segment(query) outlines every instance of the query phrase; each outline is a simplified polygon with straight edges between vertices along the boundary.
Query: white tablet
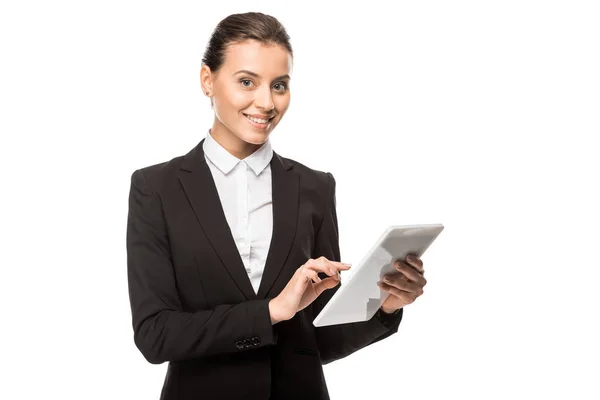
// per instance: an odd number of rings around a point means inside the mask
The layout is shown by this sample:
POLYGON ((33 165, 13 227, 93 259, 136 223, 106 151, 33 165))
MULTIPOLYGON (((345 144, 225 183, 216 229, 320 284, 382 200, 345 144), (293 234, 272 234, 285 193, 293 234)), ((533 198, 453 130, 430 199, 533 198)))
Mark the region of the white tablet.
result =
POLYGON ((359 263, 352 266, 354 273, 348 281, 342 281, 339 288, 313 322, 315 327, 363 321, 370 320, 386 299, 389 293, 380 289, 377 285, 384 275, 394 272, 398 272, 394 267, 395 261, 399 259, 404 260, 408 254, 414 254, 420 258, 444 228, 442 224, 427 224, 423 225, 413 225, 391 226, 384 232, 364 258, 359 263))

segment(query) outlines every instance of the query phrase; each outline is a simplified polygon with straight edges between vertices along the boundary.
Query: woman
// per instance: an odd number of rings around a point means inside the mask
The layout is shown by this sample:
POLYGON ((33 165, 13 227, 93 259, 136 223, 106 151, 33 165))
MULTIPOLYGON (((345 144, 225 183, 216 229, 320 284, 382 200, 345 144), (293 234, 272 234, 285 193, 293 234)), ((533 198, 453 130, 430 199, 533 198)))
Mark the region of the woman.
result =
POLYGON ((332 174, 314 170, 273 152, 268 138, 289 107, 293 54, 287 33, 276 18, 259 13, 233 14, 220 22, 208 43, 200 73, 201 85, 215 112, 214 122, 204 138, 190 153, 160 164, 135 170, 131 178, 127 235, 128 277, 135 344, 150 363, 170 362, 160 399, 329 399, 322 366, 396 333, 404 307, 422 293, 425 283, 420 259, 398 261, 398 271, 382 289, 392 293, 371 321, 315 328, 312 321, 339 287, 339 272, 351 268, 340 261, 337 219, 335 205, 335 181, 332 174))

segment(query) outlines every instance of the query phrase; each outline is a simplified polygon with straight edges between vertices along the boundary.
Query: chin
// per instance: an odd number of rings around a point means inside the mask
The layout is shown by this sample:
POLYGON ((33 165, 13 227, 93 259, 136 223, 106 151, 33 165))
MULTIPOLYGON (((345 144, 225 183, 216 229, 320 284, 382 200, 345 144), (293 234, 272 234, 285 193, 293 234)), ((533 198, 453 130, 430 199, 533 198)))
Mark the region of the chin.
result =
POLYGON ((237 136, 242 140, 248 143, 258 145, 262 145, 268 138, 271 132, 272 131, 262 131, 264 132, 257 131, 255 132, 247 130, 237 136))

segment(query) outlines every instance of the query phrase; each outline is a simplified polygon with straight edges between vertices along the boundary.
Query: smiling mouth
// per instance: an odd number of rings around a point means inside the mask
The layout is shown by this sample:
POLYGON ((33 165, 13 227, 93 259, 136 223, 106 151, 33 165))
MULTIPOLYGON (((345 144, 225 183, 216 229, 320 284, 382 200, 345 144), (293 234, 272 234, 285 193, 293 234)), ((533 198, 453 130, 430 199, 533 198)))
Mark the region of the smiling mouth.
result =
POLYGON ((246 114, 243 115, 245 115, 247 119, 258 124, 265 124, 272 120, 275 116, 273 116, 267 119, 262 119, 253 117, 246 114))

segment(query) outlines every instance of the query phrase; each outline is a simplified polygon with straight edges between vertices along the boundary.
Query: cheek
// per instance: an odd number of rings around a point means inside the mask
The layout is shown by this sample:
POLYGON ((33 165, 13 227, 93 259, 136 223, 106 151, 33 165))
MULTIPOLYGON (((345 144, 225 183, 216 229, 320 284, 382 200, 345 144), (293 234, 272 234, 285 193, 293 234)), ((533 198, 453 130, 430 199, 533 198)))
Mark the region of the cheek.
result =
POLYGON ((246 109, 252 100, 247 91, 239 90, 229 87, 224 87, 218 99, 215 99, 215 105, 218 109, 219 114, 224 115, 234 116, 244 109, 246 109))
POLYGON ((281 115, 287 111, 290 103, 290 98, 289 94, 285 96, 281 96, 275 99, 274 104, 275 102, 275 107, 281 115))
POLYGON ((247 108, 252 101, 252 99, 248 92, 243 91, 232 91, 228 99, 232 109, 232 112, 236 113, 242 110, 247 108))

